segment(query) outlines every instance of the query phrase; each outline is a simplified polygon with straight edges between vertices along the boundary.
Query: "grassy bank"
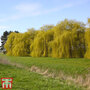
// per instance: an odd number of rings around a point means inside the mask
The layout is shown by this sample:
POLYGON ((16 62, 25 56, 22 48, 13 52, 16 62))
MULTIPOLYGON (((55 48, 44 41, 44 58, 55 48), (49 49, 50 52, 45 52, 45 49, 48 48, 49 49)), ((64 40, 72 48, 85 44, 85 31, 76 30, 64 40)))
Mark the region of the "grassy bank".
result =
POLYGON ((26 66, 31 67, 33 65, 34 65, 41 68, 46 69, 47 69, 48 67, 49 71, 53 71, 53 70, 58 73, 60 71, 61 71, 66 74, 71 75, 84 75, 90 73, 90 59, 79 58, 75 58, 63 59, 54 58, 48 57, 42 57, 38 58, 30 57, 16 57, 10 56, 0 55, 7 58, 9 59, 7 60, 10 60, 12 62, 16 62, 26 66))
MULTIPOLYGON (((12 90, 83 90, 83 88, 73 85, 75 84, 69 85, 63 80, 56 79, 43 77, 43 76, 36 73, 26 71, 26 70, 11 66, 7 65, 4 65, 0 64, 0 75, 1 79, 3 77, 13 77, 13 83, 12 90)), ((0 90, 2 90, 1 83, 0 84, 0 90)))
MULTIPOLYGON (((24 66, 25 67, 32 68, 34 66, 39 68, 36 69, 43 70, 48 70, 48 73, 54 73, 54 75, 62 74, 63 72, 63 76, 67 76, 66 77, 62 79, 62 78, 57 79, 55 78, 48 77, 46 78, 42 75, 39 74, 35 72, 29 72, 23 68, 24 69, 16 68, 14 65, 13 67, 9 66, 2 65, 2 66, 0 65, 1 66, 3 70, 1 70, 0 69, 0 73, 2 72, 1 76, 4 76, 5 73, 6 76, 13 77, 14 77, 16 82, 18 82, 17 77, 21 77, 19 78, 21 81, 22 85, 21 86, 19 85, 20 87, 24 85, 23 84, 28 84, 22 89, 15 89, 18 90, 26 90, 26 88, 27 86, 27 88, 31 88, 35 85, 34 84, 36 85, 36 89, 31 89, 32 90, 76 90, 83 90, 83 86, 82 85, 82 89, 81 88, 79 84, 78 86, 78 83, 85 83, 83 84, 88 83, 89 86, 90 84, 87 80, 88 79, 89 81, 90 77, 90 61, 89 59, 79 58, 63 59, 59 59, 48 57, 42 57, 38 58, 30 57, 18 57, 8 56, 1 54, 0 55, 0 56, 5 58, 9 60, 9 61, 13 63, 17 63, 24 66), (74 82, 76 82, 77 80, 77 85, 73 83, 71 83, 70 86, 66 79, 67 79, 69 75, 69 79, 70 79, 74 78, 74 82), (25 82, 24 80, 23 82, 24 78, 28 81, 25 82), (77 77, 79 76, 79 80, 75 78, 77 77), (5 69, 6 67, 6 71, 3 71, 5 69), (30 84, 33 83, 32 85, 30 84), (42 89, 39 89, 40 88, 42 89)), ((86 84, 85 88, 89 87, 86 84)), ((18 86, 17 83, 16 86, 18 86)), ((31 90, 29 89, 27 89, 27 90, 31 90)))

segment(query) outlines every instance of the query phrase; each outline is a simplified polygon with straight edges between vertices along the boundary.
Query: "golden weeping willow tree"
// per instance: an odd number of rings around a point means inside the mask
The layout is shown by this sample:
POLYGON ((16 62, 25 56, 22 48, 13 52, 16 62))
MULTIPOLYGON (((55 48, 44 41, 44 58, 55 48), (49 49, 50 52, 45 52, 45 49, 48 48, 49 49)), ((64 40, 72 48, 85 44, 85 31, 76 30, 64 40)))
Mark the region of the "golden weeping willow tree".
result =
POLYGON ((13 49, 13 56, 28 56, 27 49, 26 50, 24 42, 21 42, 17 44, 13 49))
POLYGON ((70 58, 71 56, 71 40, 72 40, 71 36, 71 32, 66 31, 61 35, 60 40, 60 52, 61 50, 59 57, 62 58, 70 58))
POLYGON ((24 33, 11 33, 9 36, 7 41, 5 45, 5 48, 7 52, 7 55, 20 56, 28 56, 30 53, 30 44, 32 40, 32 35, 30 38, 30 33, 28 32, 24 33))
MULTIPOLYGON (((84 57, 85 51, 86 51, 85 46, 85 27, 83 26, 82 28, 79 24, 75 26, 77 28, 73 28, 72 31, 72 56, 73 58, 77 58, 84 57)), ((82 25, 82 24, 81 23, 81 25, 82 25)))
POLYGON ((89 28, 86 29, 85 37, 86 41, 86 51, 85 58, 89 58, 90 60, 90 19, 88 19, 89 28))
POLYGON ((71 32, 67 31, 66 31, 64 32, 63 33, 63 34, 55 39, 52 44, 52 57, 66 58, 72 57, 71 56, 71 32), (68 39, 67 40, 67 38, 68 38, 68 39))
POLYGON ((48 50, 50 50, 49 47, 49 43, 52 39, 53 41, 53 31, 50 30, 46 31, 40 31, 42 30, 38 31, 38 32, 35 38, 30 47, 31 52, 31 56, 38 57, 43 56, 47 57, 45 56, 49 56, 50 51, 48 50))
POLYGON ((39 31, 35 38, 30 47, 31 53, 30 55, 35 57, 39 57, 42 56, 44 43, 43 37, 44 33, 44 31, 39 31))
POLYGON ((31 34, 27 33, 22 34, 20 32, 14 40, 14 45, 15 45, 13 49, 13 56, 28 56, 30 52, 30 48, 29 50, 30 44, 30 35, 31 34))
POLYGON ((15 45, 14 42, 13 42, 17 35, 17 33, 11 33, 8 37, 8 39, 4 46, 7 52, 7 55, 13 55, 13 52, 12 51, 15 45))
POLYGON ((30 47, 31 53, 30 55, 36 57, 45 56, 45 57, 50 55, 50 52, 49 43, 52 39, 53 41, 53 31, 51 29, 55 26, 51 25, 46 25, 40 28, 41 30, 37 32, 37 35, 35 37, 33 42, 32 43, 30 47))
POLYGON ((19 56, 27 56, 29 55, 35 57, 39 57, 43 56, 46 57, 48 56, 62 58, 77 58, 84 57, 84 54, 85 56, 85 57, 89 57, 90 51, 90 29, 89 27, 85 33, 85 26, 82 22, 72 21, 74 20, 69 20, 65 19, 65 20, 59 23, 55 26, 51 25, 47 25, 40 28, 40 30, 36 31, 35 32, 34 28, 29 29, 27 32, 23 33, 11 33, 8 38, 7 43, 6 41, 5 48, 6 50, 8 55, 19 56), (86 47, 87 47, 87 51, 86 51, 86 47), (86 39, 86 43, 85 41, 86 39))
POLYGON ((74 57, 83 57, 85 53, 85 40, 84 36, 85 30, 85 26, 84 24, 79 22, 73 21, 72 20, 70 21, 66 19, 67 20, 65 20, 57 25, 57 26, 53 28, 54 30, 54 41, 52 43, 52 57, 58 57, 63 58, 67 57, 65 58, 74 57))

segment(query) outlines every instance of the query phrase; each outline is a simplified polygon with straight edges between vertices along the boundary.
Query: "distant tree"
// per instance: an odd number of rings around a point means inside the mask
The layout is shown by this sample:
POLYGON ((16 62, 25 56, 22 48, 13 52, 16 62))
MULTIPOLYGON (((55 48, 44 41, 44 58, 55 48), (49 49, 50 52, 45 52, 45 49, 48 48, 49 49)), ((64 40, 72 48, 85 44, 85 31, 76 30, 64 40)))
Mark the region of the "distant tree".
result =
POLYGON ((1 49, 5 54, 4 44, 5 44, 7 40, 7 36, 11 33, 7 31, 5 31, 1 37, 1 49))
MULTIPOLYGON (((16 33, 20 33, 18 31, 14 31, 16 33)), ((10 32, 11 32, 11 31, 10 30, 10 32)))

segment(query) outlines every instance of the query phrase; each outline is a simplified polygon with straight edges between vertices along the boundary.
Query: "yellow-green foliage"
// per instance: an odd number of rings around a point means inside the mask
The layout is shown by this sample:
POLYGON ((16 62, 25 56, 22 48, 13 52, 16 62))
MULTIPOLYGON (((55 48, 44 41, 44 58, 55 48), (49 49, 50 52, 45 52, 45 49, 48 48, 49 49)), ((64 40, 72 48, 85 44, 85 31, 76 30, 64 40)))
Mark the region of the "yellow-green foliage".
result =
POLYGON ((62 22, 58 24, 57 25, 57 26, 53 28, 54 30, 54 39, 52 43, 52 57, 58 57, 63 58, 67 57, 65 58, 74 57, 83 57, 85 52, 85 48, 84 45, 85 47, 84 43, 85 45, 84 41, 85 43, 84 36, 84 32, 85 28, 83 23, 78 22, 74 21, 68 21, 67 19, 62 22))
POLYGON ((44 56, 50 56, 48 54, 50 53, 50 49, 48 44, 53 38, 53 31, 47 30, 49 31, 39 31, 34 40, 32 44, 31 45, 30 50, 31 48, 31 56, 37 57, 44 56))
POLYGON ((39 57, 44 56, 44 57, 48 56, 62 58, 75 58, 84 57, 84 54, 85 56, 85 57, 90 58, 90 40, 90 30, 87 29, 86 34, 85 31, 85 26, 82 22, 78 22, 73 20, 69 20, 65 19, 65 20, 59 23, 55 26, 51 25, 46 25, 40 28, 40 30, 35 31, 34 28, 28 29, 28 31, 24 33, 11 33, 8 37, 8 39, 5 45, 5 49, 6 49, 8 55, 19 56, 27 56, 29 55, 35 57, 39 57), (87 51, 86 51, 86 47, 87 47, 87 51))
POLYGON ((89 27, 86 31, 85 35, 86 43, 86 48, 87 46, 86 51, 85 58, 89 58, 90 60, 90 29, 89 27))
POLYGON ((84 57, 85 51, 85 28, 83 25, 84 24, 81 24, 77 23, 76 25, 75 23, 75 28, 72 29, 72 57, 78 57, 76 58, 83 57, 84 57), (83 26, 84 27, 80 27, 82 26, 83 26))
POLYGON ((6 43, 5 46, 7 53, 7 55, 20 56, 28 56, 30 53, 30 45, 32 41, 33 36, 30 37, 31 32, 30 34, 30 32, 25 32, 27 33, 12 33, 10 34, 6 43))
POLYGON ((71 57, 71 32, 66 31, 61 35, 60 40, 60 52, 59 57, 62 58, 67 58, 71 57), (68 38, 68 39, 67 40, 67 38, 68 38))
POLYGON ((7 55, 13 55, 12 51, 15 45, 14 42, 15 37, 16 39, 17 34, 15 33, 11 33, 8 37, 8 39, 5 45, 4 46, 7 52, 7 55))
POLYGON ((71 32, 67 31, 63 32, 63 34, 55 38, 55 39, 52 44, 52 57, 66 58, 72 57, 71 56, 71 32), (68 39, 67 40, 67 38, 68 38, 68 39))
POLYGON ((29 49, 30 43, 30 34, 28 33, 20 34, 20 32, 14 40, 14 43, 15 45, 13 49, 13 55, 16 56, 25 56, 29 55, 30 51, 29 49))
POLYGON ((39 30, 46 31, 51 29, 55 26, 53 25, 45 25, 39 28, 41 29, 39 30))
POLYGON ((43 37, 44 33, 44 31, 39 31, 37 35, 32 43, 30 47, 31 52, 31 56, 35 56, 38 57, 42 56, 43 49, 44 43, 43 37))

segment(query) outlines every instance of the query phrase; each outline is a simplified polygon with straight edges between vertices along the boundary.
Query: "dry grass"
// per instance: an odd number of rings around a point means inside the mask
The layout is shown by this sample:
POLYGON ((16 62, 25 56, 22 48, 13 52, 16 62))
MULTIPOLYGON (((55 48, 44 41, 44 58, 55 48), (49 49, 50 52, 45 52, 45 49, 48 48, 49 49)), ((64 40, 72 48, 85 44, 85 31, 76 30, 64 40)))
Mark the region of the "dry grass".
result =
POLYGON ((79 75, 74 78, 72 76, 68 76, 64 74, 62 73, 64 72, 60 72, 57 76, 54 72, 52 73, 51 73, 47 70, 49 69, 44 70, 39 68, 35 66, 32 66, 29 70, 33 72, 38 73, 46 77, 50 77, 60 79, 67 81, 68 84, 72 84, 72 83, 85 87, 87 87, 88 90, 90 90, 90 74, 86 75, 86 78, 83 78, 83 77, 79 75))
POLYGON ((10 63, 7 59, 3 58, 0 58, 0 64, 10 64, 10 63))
POLYGON ((0 58, 0 64, 8 65, 15 66, 19 68, 24 68, 24 66, 20 64, 16 63, 12 63, 6 59, 4 58, 0 58))

